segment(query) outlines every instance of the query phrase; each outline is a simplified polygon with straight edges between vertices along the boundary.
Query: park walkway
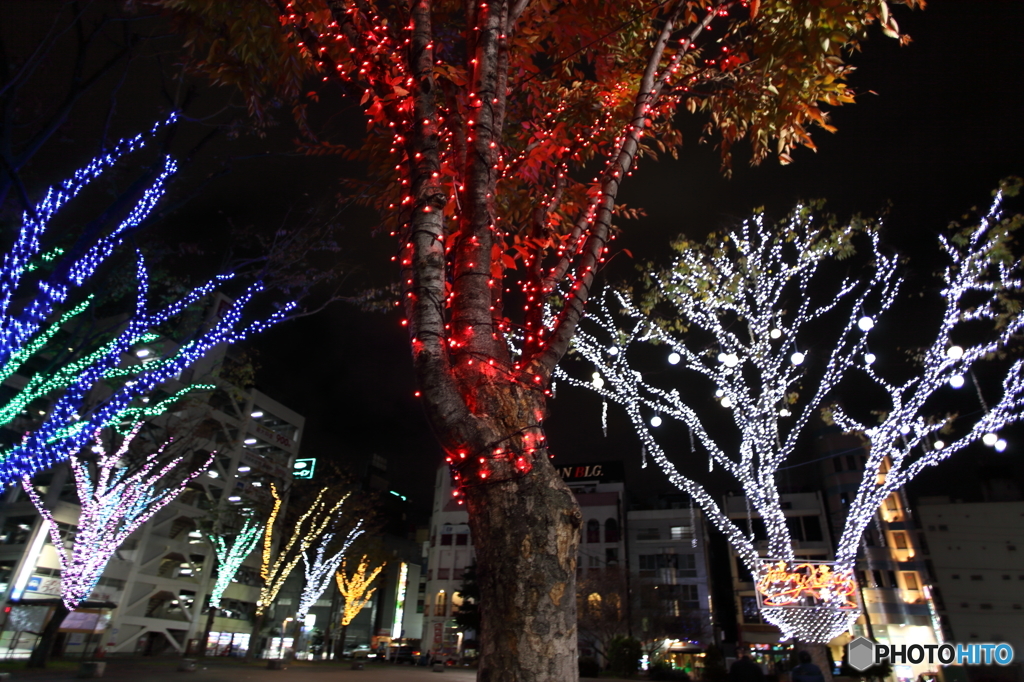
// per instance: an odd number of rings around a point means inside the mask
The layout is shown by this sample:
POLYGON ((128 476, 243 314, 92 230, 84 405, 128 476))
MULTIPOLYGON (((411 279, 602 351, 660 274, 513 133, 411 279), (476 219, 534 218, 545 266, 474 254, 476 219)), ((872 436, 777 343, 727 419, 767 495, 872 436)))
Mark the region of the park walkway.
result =
MULTIPOLYGON (((300 662, 291 665, 285 670, 267 670, 265 662, 256 664, 208 659, 199 663, 198 670, 190 673, 176 671, 178 659, 161 659, 143 658, 109 659, 103 679, 113 682, 476 682, 476 671, 472 669, 446 668, 444 672, 436 673, 429 668, 386 664, 367 664, 364 670, 351 670, 350 664, 300 662)), ((11 682, 22 680, 34 682, 65 682, 76 679, 77 666, 58 662, 51 668, 44 670, 25 670, 22 666, 14 667, 3 666, 2 670, 11 672, 11 682)), ((626 682, 611 678, 601 677, 601 682, 626 682)))

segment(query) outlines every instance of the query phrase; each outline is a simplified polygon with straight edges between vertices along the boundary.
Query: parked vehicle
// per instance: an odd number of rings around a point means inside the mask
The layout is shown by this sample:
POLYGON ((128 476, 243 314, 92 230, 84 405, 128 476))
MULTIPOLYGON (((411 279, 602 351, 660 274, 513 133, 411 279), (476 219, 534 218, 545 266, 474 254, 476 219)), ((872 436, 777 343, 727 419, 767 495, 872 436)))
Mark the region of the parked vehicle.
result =
POLYGON ((368 658, 372 652, 371 648, 365 644, 355 645, 344 650, 343 655, 342 653, 343 658, 351 658, 355 659, 364 658, 368 658))
POLYGON ((411 646, 400 646, 391 650, 391 662, 398 664, 406 664, 415 665, 419 663, 421 653, 418 649, 411 646))

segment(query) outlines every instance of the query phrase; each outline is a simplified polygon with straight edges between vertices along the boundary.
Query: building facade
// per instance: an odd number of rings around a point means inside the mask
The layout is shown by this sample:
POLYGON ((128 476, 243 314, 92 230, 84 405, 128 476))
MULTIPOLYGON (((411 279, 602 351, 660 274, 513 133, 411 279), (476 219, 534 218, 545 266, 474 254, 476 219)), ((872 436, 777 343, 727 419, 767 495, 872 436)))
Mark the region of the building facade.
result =
MULTIPOLYGON (((117 549, 88 603, 65 619, 56 645, 58 654, 75 655, 102 648, 108 653, 145 653, 182 652, 195 649, 206 628, 205 606, 214 580, 215 554, 198 529, 202 518, 243 516, 271 506, 270 483, 286 489, 296 465, 304 422, 303 417, 256 390, 242 390, 220 377, 233 361, 222 355, 207 358, 161 389, 169 394, 198 381, 217 386, 186 409, 158 416, 149 423, 156 432, 175 436, 175 445, 203 460, 212 452, 216 454, 210 467, 117 549)), ((46 526, 20 486, 5 489, 0 506, 0 593, 11 608, 2 624, 0 648, 10 656, 26 656, 35 643, 35 636, 60 594, 60 563, 46 526)), ((252 553, 226 591, 209 639, 209 653, 240 653, 248 648, 259 581, 258 553, 252 553)), ((70 467, 65 463, 35 477, 33 483, 68 542, 74 538, 80 510, 70 467)))
POLYGON ((947 499, 923 498, 915 511, 923 527, 937 582, 937 604, 944 631, 950 639, 959 643, 982 642, 1007 642, 1013 646, 1019 661, 1024 648, 1024 501, 952 503, 947 499))

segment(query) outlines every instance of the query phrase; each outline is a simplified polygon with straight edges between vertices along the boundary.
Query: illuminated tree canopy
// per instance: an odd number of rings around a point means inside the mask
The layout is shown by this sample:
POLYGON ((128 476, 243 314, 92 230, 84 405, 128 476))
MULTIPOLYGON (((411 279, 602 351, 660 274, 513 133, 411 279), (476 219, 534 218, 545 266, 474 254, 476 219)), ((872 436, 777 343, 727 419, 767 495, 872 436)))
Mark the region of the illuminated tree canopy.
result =
POLYGON ((164 453, 170 442, 166 443, 154 452, 140 458, 130 451, 141 426, 139 422, 116 448, 105 446, 99 432, 94 434, 95 444, 89 453, 80 453, 71 457, 70 462, 81 506, 81 510, 72 546, 68 549, 50 510, 45 507, 27 475, 21 480, 24 489, 46 523, 61 564, 61 596, 67 608, 73 610, 89 597, 114 552, 134 531, 175 498, 191 480, 207 469, 215 453, 198 467, 190 470, 183 456, 169 457, 164 453))
POLYGON ((82 340, 85 346, 66 348, 55 341, 64 327, 81 315, 99 316, 97 296, 85 292, 98 285, 99 269, 156 205, 177 165, 169 156, 164 159, 163 170, 120 223, 106 234, 86 234, 69 250, 59 247, 43 251, 45 232, 59 212, 85 188, 130 153, 142 147, 172 117, 145 134, 124 140, 56 187, 51 188, 33 210, 25 212, 17 240, 5 256, 0 273, 0 380, 23 370, 32 358, 43 358, 51 368, 37 371, 0 406, 0 425, 28 418, 15 426, 27 433, 21 443, 0 453, 0 483, 8 483, 43 470, 81 450, 98 430, 157 415, 173 406, 189 389, 149 405, 149 395, 219 344, 236 342, 281 320, 293 306, 288 304, 264 320, 245 323, 242 311, 263 285, 253 283, 208 328, 196 329, 162 354, 146 346, 164 338, 160 331, 187 312, 208 305, 209 297, 232 276, 220 275, 160 309, 151 301, 148 272, 141 253, 136 253, 136 299, 132 313, 108 335, 82 340), (40 416, 26 410, 38 398, 53 401, 40 416), (96 395, 98 387, 109 395, 96 395))
MULTIPOLYGON (((1002 216, 1003 193, 1016 194, 1017 184, 1006 184, 978 224, 938 238, 946 260, 936 307, 941 309, 933 338, 916 353, 918 362, 880 362, 867 343, 888 311, 908 296, 897 257, 881 247, 878 224, 862 221, 838 228, 806 207, 799 207, 785 224, 770 226, 762 215, 747 221, 742 227, 702 245, 679 241, 680 255, 666 272, 652 275, 652 296, 639 302, 622 290, 602 299, 593 323, 578 334, 573 346, 593 373, 587 378, 578 375, 585 363, 570 363, 558 373, 572 385, 587 388, 624 408, 646 451, 676 486, 692 496, 756 577, 765 570, 749 528, 729 519, 710 491, 691 473, 684 474, 675 463, 707 453, 708 466, 724 468, 742 487, 751 509, 766 522, 770 559, 794 561, 794 546, 780 501, 779 473, 797 454, 812 421, 819 416, 870 441, 869 453, 855 498, 851 500, 836 552, 835 572, 852 572, 864 531, 884 501, 921 472, 978 440, 1000 448, 999 428, 1020 419, 1024 387, 1024 360, 1002 362, 1002 392, 994 401, 962 390, 964 377, 1005 350, 1024 325, 1020 311, 1021 265, 1012 248, 1023 218, 1002 216), (675 368, 645 374, 635 369, 638 347, 656 344, 675 368), (692 436, 692 453, 655 435, 665 419, 681 423, 692 436), (846 257, 863 263, 862 275, 837 276, 846 257), (960 414, 940 406, 957 398, 971 406, 960 414), (725 414, 730 428, 717 428, 725 414)), ((811 614, 779 608, 764 608, 764 618, 805 642, 826 642, 847 628, 858 611, 823 608, 811 614)))
POLYGON ((809 131, 817 125, 831 131, 826 109, 853 101, 845 59, 877 25, 890 36, 900 36, 888 5, 920 6, 922 2, 670 0, 666 3, 517 0, 469 3, 425 0, 405 4, 363 0, 252 0, 246 3, 193 0, 150 0, 172 17, 188 40, 194 67, 241 91, 260 121, 281 104, 290 104, 303 132, 302 148, 309 154, 336 154, 364 165, 345 184, 380 216, 380 226, 396 237, 403 307, 422 402, 468 507, 481 575, 481 678, 502 674, 562 682, 576 678, 575 564, 579 508, 551 465, 544 426, 551 373, 568 348, 616 231, 613 222, 634 212, 615 203, 621 186, 640 160, 677 152, 682 141, 675 116, 684 109, 703 117, 727 167, 736 143, 746 142, 755 164, 774 152, 784 164, 798 146, 813 146, 809 131), (315 125, 315 121, 341 121, 335 112, 306 117, 324 93, 337 87, 359 102, 366 119, 365 134, 315 125), (504 335, 521 331, 520 353, 510 353, 504 335), (550 297, 560 298, 554 323, 544 323, 550 297))
POLYGON ((230 539, 226 534, 206 533, 208 541, 213 545, 217 560, 217 565, 215 581, 209 597, 210 608, 219 609, 224 592, 233 580, 242 564, 259 543, 264 530, 263 522, 254 517, 247 517, 240 529, 231 533, 230 539))
POLYGON ((336 574, 336 580, 339 591, 343 599, 343 606, 341 622, 343 627, 347 627, 369 601, 376 589, 370 587, 374 580, 384 567, 384 563, 370 570, 370 559, 365 554, 349 577, 346 566, 347 562, 344 556, 336 574))

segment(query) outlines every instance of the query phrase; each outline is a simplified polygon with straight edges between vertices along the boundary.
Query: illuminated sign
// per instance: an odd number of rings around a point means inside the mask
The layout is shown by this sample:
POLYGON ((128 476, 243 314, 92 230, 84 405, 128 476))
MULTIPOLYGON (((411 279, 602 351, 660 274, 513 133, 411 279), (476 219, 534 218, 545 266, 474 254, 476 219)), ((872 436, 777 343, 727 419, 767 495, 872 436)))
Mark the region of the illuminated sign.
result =
POLYGON ((293 479, 312 479, 314 472, 316 460, 315 458, 307 458, 305 459, 296 459, 293 465, 293 479))
POLYGON ((564 481, 573 482, 595 480, 599 482, 624 482, 624 464, 620 461, 607 461, 587 464, 567 465, 555 464, 556 469, 564 481))
POLYGON ((811 608, 825 606, 840 610, 855 610, 859 608, 856 598, 857 586, 852 569, 835 570, 835 562, 808 562, 777 560, 763 560, 759 569, 756 590, 761 607, 811 608))
POLYGON ((406 595, 408 578, 408 566, 404 561, 401 565, 396 597, 394 617, 391 635, 392 639, 399 639, 402 635, 402 628, 404 613, 404 604, 406 595))

